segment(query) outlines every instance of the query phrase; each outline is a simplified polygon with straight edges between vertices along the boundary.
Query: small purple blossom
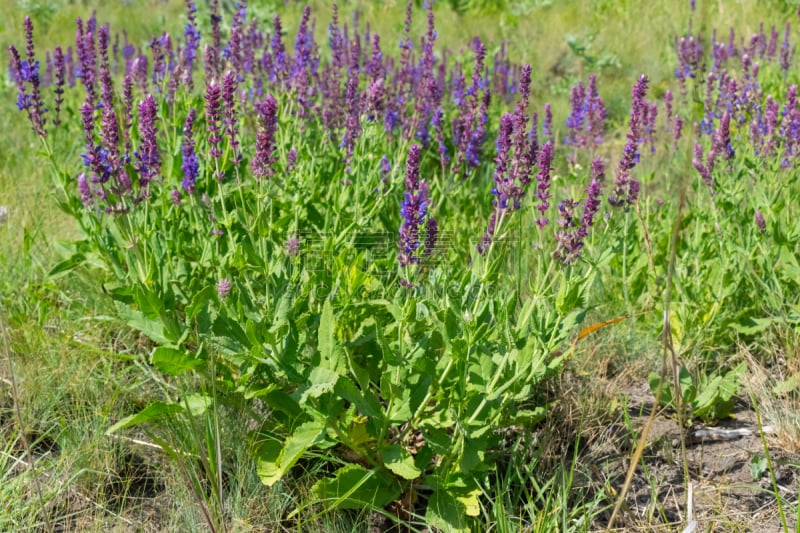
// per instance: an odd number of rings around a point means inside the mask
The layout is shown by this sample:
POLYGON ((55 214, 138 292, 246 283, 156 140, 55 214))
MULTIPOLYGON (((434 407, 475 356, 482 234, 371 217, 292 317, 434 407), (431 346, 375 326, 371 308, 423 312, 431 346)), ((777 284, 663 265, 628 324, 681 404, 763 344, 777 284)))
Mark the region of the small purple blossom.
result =
POLYGON ((232 285, 231 281, 227 278, 220 278, 216 286, 217 293, 220 299, 226 299, 229 295, 232 289, 232 285))
POLYGON ((82 201, 85 206, 91 205, 92 201, 92 195, 91 188, 89 182, 85 173, 80 173, 77 178, 77 182, 78 190, 81 196, 82 201))
POLYGON ((294 257, 298 255, 300 250, 300 242, 296 236, 292 235, 287 239, 286 244, 286 254, 291 257, 294 257))
POLYGON ((754 216, 754 220, 756 226, 760 232, 765 233, 766 231, 766 222, 763 214, 760 210, 756 210, 754 216))

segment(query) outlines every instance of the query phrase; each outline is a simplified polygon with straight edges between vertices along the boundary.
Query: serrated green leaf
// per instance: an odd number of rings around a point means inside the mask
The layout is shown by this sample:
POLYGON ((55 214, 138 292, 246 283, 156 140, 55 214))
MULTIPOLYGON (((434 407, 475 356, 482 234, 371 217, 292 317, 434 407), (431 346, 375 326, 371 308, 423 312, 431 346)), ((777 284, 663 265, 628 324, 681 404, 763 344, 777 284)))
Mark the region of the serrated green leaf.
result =
POLYGON ((119 301, 114 301, 119 318, 130 327, 146 336, 158 344, 169 344, 170 342, 165 335, 163 325, 156 320, 148 319, 140 312, 119 301))
POLYGON ((335 391, 340 397, 354 405, 361 414, 379 421, 383 419, 383 415, 380 403, 374 393, 368 390, 361 392, 349 378, 342 376, 338 380, 335 387, 335 391))
POLYGON ((317 367, 312 370, 309 378, 310 384, 302 393, 298 401, 303 406, 308 398, 318 398, 324 394, 333 391, 336 384, 340 376, 336 373, 323 367, 317 367))
POLYGON ((343 351, 336 340, 336 321, 333 310, 332 304, 326 298, 322 311, 318 333, 318 349, 320 353, 320 366, 328 369, 340 374, 346 374, 346 362, 343 351))
POLYGON ((178 375, 184 372, 202 367, 205 362, 184 351, 162 346, 155 349, 152 354, 151 359, 152 364, 160 371, 170 375, 178 375))

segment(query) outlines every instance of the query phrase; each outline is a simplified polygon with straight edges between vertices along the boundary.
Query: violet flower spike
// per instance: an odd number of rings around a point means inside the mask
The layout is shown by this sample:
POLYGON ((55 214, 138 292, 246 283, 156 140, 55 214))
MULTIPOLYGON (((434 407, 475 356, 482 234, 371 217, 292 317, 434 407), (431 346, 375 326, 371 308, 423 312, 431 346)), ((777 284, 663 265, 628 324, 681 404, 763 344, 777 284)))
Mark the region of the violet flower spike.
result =
POLYGON ((557 246, 552 256, 566 266, 572 264, 579 258, 584 244, 578 225, 575 211, 578 203, 569 197, 559 204, 558 209, 559 213, 558 226, 556 233, 557 246))
POLYGON ((66 67, 65 62, 65 57, 61 46, 56 46, 54 52, 55 87, 54 91, 55 97, 55 108, 54 112, 53 125, 57 127, 60 123, 60 113, 61 107, 64 101, 64 92, 66 67))
POLYGON ((426 238, 424 246, 423 255, 426 257, 430 257, 433 253, 435 249, 438 238, 439 229, 438 224, 435 218, 429 217, 426 229, 426 238))
POLYGON ((255 104, 257 114, 258 128, 256 139, 256 153, 251 163, 254 175, 259 179, 270 177, 273 173, 272 164, 274 163, 275 135, 277 127, 277 101, 273 95, 267 95, 265 99, 255 104))
POLYGON ((583 207, 583 214, 580 221, 579 233, 582 239, 588 235, 588 228, 592 227, 601 203, 600 198, 603 183, 605 178, 603 161, 598 157, 593 160, 591 167, 592 171, 591 181, 586 190, 587 195, 583 207))
POLYGON ((220 145, 222 140, 221 133, 221 91, 218 84, 211 82, 206 86, 205 101, 206 127, 208 134, 209 153, 212 158, 219 159, 222 155, 222 151, 220 145))
POLYGON ((544 111, 545 117, 543 123, 543 127, 542 136, 546 139, 552 139, 552 133, 553 135, 552 126, 552 119, 553 121, 551 105, 550 103, 544 103, 544 111))
POLYGON ((93 197, 90 185, 85 173, 80 173, 77 178, 77 186, 83 203, 86 207, 90 206, 93 202, 93 197))
POLYGON ((193 136, 193 127, 196 116, 196 110, 191 108, 185 120, 183 128, 183 139, 181 148, 182 160, 182 165, 181 167, 184 177, 181 183, 183 190, 190 195, 194 194, 196 185, 196 181, 199 175, 199 160, 195 151, 195 142, 193 136))
POLYGON ((139 185, 145 189, 152 180, 158 176, 161 170, 159 149, 157 143, 157 111, 155 99, 152 95, 148 95, 139 105, 139 128, 140 146, 138 151, 134 153, 136 160, 135 167, 139 173, 139 185))
POLYGON ((550 220, 544 216, 550 205, 548 201, 551 196, 549 192, 553 157, 553 146, 552 141, 548 141, 542 147, 538 156, 538 164, 540 171, 536 176, 537 184, 536 198, 540 201, 536 208, 540 213, 539 217, 536 221, 537 226, 542 230, 550 220))
MULTIPOLYGON (((694 150, 693 165, 698 172, 713 196, 714 193, 715 185, 711 172, 712 169, 704 163, 704 158, 702 146, 699 143, 695 143, 694 150)), ((713 160, 711 160, 711 154, 709 154, 709 160, 711 165, 713 165, 713 160)))
POLYGON ((232 71, 228 71, 224 77, 221 96, 224 107, 224 116, 225 132, 228 138, 229 144, 232 154, 232 162, 237 165, 241 160, 241 152, 239 148, 238 131, 239 130, 235 96, 237 85, 236 76, 232 71))
POLYGON ((415 254, 420 245, 420 228, 424 222, 427 214, 428 198, 428 189, 427 184, 419 179, 420 155, 421 146, 414 144, 410 149, 407 163, 405 183, 406 190, 404 199, 401 205, 401 215, 403 222, 399 231, 400 235, 398 246, 398 260, 401 266, 406 267, 414 263, 418 263, 421 259, 415 254))
POLYGON ((608 199, 610 204, 616 206, 630 206, 638 199, 639 189, 639 182, 630 176, 630 172, 637 165, 639 158, 639 146, 643 139, 643 131, 646 103, 645 98, 648 80, 646 76, 642 75, 632 89, 632 105, 630 114, 629 131, 623 153, 619 163, 612 193, 608 199))

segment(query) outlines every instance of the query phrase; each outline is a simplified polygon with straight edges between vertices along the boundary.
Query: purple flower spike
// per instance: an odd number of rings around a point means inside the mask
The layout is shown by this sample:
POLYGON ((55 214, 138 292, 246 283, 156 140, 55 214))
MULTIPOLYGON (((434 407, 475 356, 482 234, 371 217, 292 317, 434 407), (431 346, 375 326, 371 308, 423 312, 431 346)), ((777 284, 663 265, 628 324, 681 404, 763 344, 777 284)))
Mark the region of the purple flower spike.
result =
POLYGON ((426 233, 426 237, 423 254, 424 256, 429 257, 432 255, 435 249, 438 237, 438 224, 435 218, 430 217, 427 224, 426 233))
POLYGON ((600 206, 600 195, 605 177, 604 172, 604 162, 598 157, 593 160, 592 165, 592 176, 591 181, 586 191, 587 196, 583 208, 583 213, 580 224, 579 233, 581 238, 585 238, 588 234, 588 228, 593 226, 595 218, 600 206))
POLYGON ((54 92, 55 94, 55 115, 53 119, 53 125, 57 127, 60 123, 60 112, 64 99, 65 74, 66 72, 65 57, 61 46, 56 46, 54 52, 55 86, 54 92))
POLYGON ((429 200, 427 184, 419 179, 420 159, 420 146, 416 144, 410 148, 407 164, 405 183, 406 190, 404 199, 401 205, 401 214, 403 221, 400 230, 398 260, 401 266, 406 267, 414 263, 420 262, 420 257, 415 254, 420 245, 420 228, 425 222, 429 200))
POLYGON ((256 154, 251 163, 254 175, 258 178, 265 178, 273 175, 272 165, 274 161, 275 139, 275 134, 277 126, 277 101, 273 95, 268 95, 264 100, 255 104, 256 110, 258 114, 258 130, 256 138, 256 154))
POLYGON ((213 158, 217 159, 222 156, 222 151, 220 145, 222 140, 221 133, 221 92, 218 84, 212 82, 207 85, 205 97, 206 127, 208 133, 209 153, 213 158))
POLYGON ((15 47, 9 45, 8 49, 11 55, 11 62, 10 69, 12 77, 16 83, 18 92, 17 106, 19 110, 25 110, 34 132, 43 139, 46 135, 44 114, 45 110, 41 96, 40 87, 39 62, 35 60, 35 54, 33 38, 33 27, 30 17, 25 17, 26 59, 22 60, 15 47))
POLYGON ((550 103, 544 103, 544 112, 545 116, 543 124, 543 129, 542 136, 546 139, 551 139, 553 134, 552 127, 552 119, 553 121, 551 105, 550 103))
POLYGON ((730 112, 726 110, 713 137, 713 149, 716 154, 722 155, 723 159, 728 160, 732 159, 735 155, 731 144, 730 133, 730 121, 731 117, 730 112))
POLYGON ((545 214, 550 205, 548 201, 551 196, 549 192, 553 157, 553 145, 551 141, 547 141, 542 147, 538 156, 538 164, 540 171, 536 176, 537 182, 537 189, 536 198, 540 201, 536 208, 542 214, 536 221, 537 226, 542 229, 546 226, 549 221, 545 214))
POLYGON ((183 126, 183 139, 181 148, 182 160, 182 165, 181 167, 184 177, 181 183, 183 190, 190 195, 194 194, 196 185, 196 181, 199 175, 199 160, 195 151, 195 142, 193 136, 193 127, 196 116, 196 111, 193 107, 189 112, 183 126))
POLYGON ((222 92, 221 95, 224 106, 224 116, 225 132, 228 138, 234 164, 238 164, 241 159, 241 154, 239 149, 238 130, 238 119, 236 109, 235 93, 237 85, 236 76, 232 71, 228 71, 224 76, 222 92))
POLYGON ((155 99, 152 95, 148 95, 141 103, 139 107, 139 131, 140 143, 139 150, 134 153, 136 160, 135 166, 139 174, 139 185, 142 187, 147 187, 150 181, 158 176, 161 170, 160 163, 160 157, 157 142, 157 112, 155 99))
POLYGON ((787 21, 785 28, 784 37, 781 45, 780 58, 780 64, 781 68, 784 73, 784 77, 788 76, 788 72, 795 52, 795 47, 790 48, 789 35, 790 37, 790 22, 787 21))
POLYGON ((77 184, 78 188, 83 204, 88 207, 92 204, 92 194, 90 185, 85 173, 81 173, 77 178, 77 184))
POLYGON ((704 162, 704 156, 702 146, 698 143, 696 143, 694 149, 693 165, 698 172, 709 189, 712 195, 714 194, 715 184, 711 173, 713 169, 713 163, 712 154, 709 154, 709 163, 707 166, 704 162))
POLYGON ((622 157, 619 163, 612 193, 609 197, 609 204, 616 206, 629 206, 637 201, 639 190, 639 182, 630 175, 631 170, 635 167, 639 160, 639 146, 642 141, 646 103, 645 98, 648 80, 646 76, 642 75, 632 89, 632 103, 627 141, 624 148, 622 157))
POLYGON ((558 205, 559 214, 558 227, 556 234, 557 245, 552 257, 558 260, 564 265, 569 265, 575 262, 580 256, 581 251, 583 247, 583 239, 580 234, 578 226, 577 217, 575 213, 578 203, 572 199, 566 199, 558 205))
POLYGON ((585 103, 586 97, 586 90, 584 84, 580 81, 571 89, 571 112, 567 119, 566 124, 568 134, 565 140, 565 144, 575 146, 584 146, 585 138, 582 134, 585 117, 587 111, 585 103))
POLYGON ((276 15, 273 20, 273 32, 270 44, 273 59, 272 66, 272 70, 270 74, 270 81, 277 82, 285 80, 288 75, 288 63, 284 44, 282 38, 282 29, 280 17, 276 15))

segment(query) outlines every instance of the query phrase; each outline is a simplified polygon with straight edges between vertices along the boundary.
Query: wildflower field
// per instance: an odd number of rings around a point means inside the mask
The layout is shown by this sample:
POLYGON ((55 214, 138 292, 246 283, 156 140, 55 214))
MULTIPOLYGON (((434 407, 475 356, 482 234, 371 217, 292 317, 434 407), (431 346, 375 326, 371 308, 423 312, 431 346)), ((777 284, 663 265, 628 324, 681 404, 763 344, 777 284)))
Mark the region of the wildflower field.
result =
POLYGON ((0 531, 342 531, 542 532, 561 531, 800 531, 800 56, 800 11, 793 1, 460 0, 319 2, 222 0, 0 1, 4 67, 0 85, 0 490, 0 531))

